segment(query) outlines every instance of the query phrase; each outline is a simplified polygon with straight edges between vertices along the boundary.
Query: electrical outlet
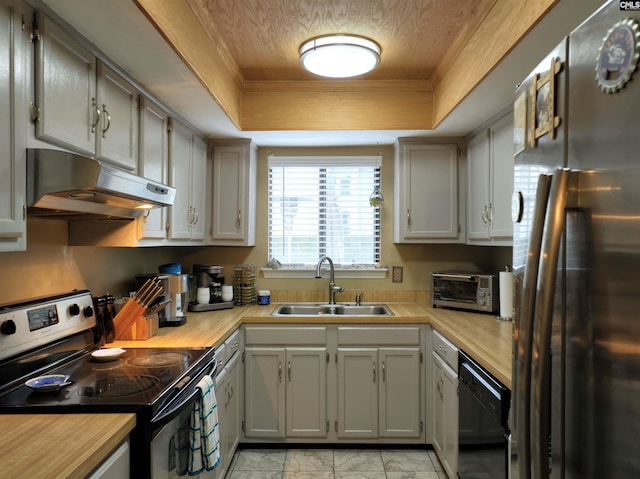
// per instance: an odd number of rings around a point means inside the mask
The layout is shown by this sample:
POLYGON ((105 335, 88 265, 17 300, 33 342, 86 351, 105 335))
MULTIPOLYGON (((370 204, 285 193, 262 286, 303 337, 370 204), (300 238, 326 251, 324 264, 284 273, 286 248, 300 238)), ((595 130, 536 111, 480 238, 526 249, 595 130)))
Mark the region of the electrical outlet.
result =
POLYGON ((403 267, 401 266, 393 266, 392 269, 392 282, 401 283, 403 282, 403 267))

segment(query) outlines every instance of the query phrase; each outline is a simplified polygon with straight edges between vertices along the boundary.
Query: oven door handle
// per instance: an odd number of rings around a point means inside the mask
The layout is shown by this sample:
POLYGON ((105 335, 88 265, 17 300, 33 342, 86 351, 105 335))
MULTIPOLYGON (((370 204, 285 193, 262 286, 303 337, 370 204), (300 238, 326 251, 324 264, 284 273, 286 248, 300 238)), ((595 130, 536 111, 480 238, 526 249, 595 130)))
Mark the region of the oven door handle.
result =
POLYGON ((175 404, 171 402, 156 415, 151 420, 152 430, 157 431, 194 404, 200 397, 200 389, 194 386, 207 374, 214 378, 217 372, 218 364, 217 359, 214 359, 212 368, 209 373, 204 373, 199 375, 197 380, 190 380, 179 383, 176 387, 179 396, 185 386, 189 384, 194 385, 193 390, 183 398, 178 400, 175 404))

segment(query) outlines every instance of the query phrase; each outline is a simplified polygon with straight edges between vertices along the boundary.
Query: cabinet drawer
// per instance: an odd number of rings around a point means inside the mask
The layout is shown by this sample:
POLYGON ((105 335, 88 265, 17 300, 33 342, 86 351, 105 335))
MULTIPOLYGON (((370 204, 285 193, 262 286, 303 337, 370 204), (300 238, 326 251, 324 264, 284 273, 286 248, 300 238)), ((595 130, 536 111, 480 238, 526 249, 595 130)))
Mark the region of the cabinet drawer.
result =
POLYGON ((327 340, 327 328, 323 326, 312 327, 290 326, 257 327, 251 326, 245 326, 245 344, 276 345, 325 345, 327 340))
POLYGON ((446 364, 450 366, 454 371, 458 371, 458 348, 438 332, 434 330, 433 333, 433 351, 444 360, 446 364))
POLYGON ((226 364, 228 359, 227 354, 227 349, 224 343, 221 343, 216 349, 214 358, 218 361, 217 370, 219 374, 226 364))
POLYGON ((227 338, 224 343, 228 360, 232 358, 239 349, 240 346, 239 341, 239 336, 240 330, 238 329, 227 338))
POLYGON ((397 345, 420 345, 420 326, 392 327, 370 327, 348 326, 338 327, 338 345, 369 345, 374 346, 397 345))

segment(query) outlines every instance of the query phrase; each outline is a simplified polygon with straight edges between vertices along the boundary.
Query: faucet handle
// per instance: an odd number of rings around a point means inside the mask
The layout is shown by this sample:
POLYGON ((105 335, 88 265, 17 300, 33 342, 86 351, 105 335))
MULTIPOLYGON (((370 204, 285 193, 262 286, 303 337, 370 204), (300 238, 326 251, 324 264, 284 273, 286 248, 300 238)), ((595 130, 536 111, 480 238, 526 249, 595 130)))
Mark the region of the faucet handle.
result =
POLYGON ((361 304, 362 293, 357 293, 356 296, 355 301, 357 306, 360 306, 361 304))

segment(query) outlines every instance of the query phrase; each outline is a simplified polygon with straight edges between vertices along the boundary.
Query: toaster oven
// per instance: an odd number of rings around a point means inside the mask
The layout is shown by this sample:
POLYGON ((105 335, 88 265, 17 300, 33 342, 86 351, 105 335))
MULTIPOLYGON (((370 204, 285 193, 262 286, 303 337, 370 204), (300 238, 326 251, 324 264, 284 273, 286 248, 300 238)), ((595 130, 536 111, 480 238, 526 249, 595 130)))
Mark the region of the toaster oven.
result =
POLYGON ((448 307, 473 311, 493 313, 497 312, 499 304, 497 281, 496 274, 454 271, 431 273, 431 289, 430 293, 432 305, 436 307, 448 307))

